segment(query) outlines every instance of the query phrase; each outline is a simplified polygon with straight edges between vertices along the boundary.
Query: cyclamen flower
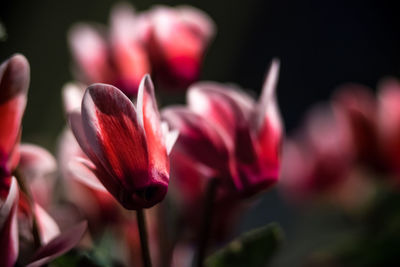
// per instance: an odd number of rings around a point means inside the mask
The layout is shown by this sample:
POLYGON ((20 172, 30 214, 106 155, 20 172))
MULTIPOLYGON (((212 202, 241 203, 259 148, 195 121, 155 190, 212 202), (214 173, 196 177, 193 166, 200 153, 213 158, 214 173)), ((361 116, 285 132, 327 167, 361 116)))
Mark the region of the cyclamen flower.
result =
MULTIPOLYGON (((180 135, 177 144, 177 149, 193 160, 203 170, 208 171, 210 179, 220 177, 232 187, 233 191, 242 196, 250 196, 266 189, 277 181, 279 176, 280 160, 280 146, 282 135, 282 127, 276 103, 275 90, 279 67, 278 61, 274 61, 266 80, 260 100, 256 102, 247 94, 235 87, 211 82, 201 82, 193 85, 189 88, 187 98, 189 107, 173 107, 165 109, 162 114, 173 128, 179 129, 180 135)), ((177 166, 180 162, 174 162, 177 166)))
POLYGON ((102 84, 95 84, 87 88, 82 101, 81 112, 71 114, 70 121, 73 132, 79 144, 88 157, 90 161, 82 159, 81 170, 90 170, 103 184, 106 189, 127 209, 137 209, 148 208, 158 203, 166 196, 169 180, 169 161, 168 156, 178 132, 168 132, 167 127, 161 125, 156 102, 154 96, 154 89, 150 78, 147 74, 142 80, 139 89, 136 108, 132 103, 120 90, 110 85, 102 84))
POLYGON ((135 13, 132 7, 127 4, 119 4, 112 10, 110 18, 110 29, 105 33, 101 28, 89 24, 79 23, 72 28, 69 34, 69 41, 71 49, 77 68, 76 72, 79 80, 88 84, 101 82, 111 84, 119 88, 130 97, 136 95, 141 78, 147 73, 153 72, 156 77, 170 87, 185 87, 194 81, 198 79, 201 65, 206 49, 215 31, 213 22, 206 14, 199 10, 189 7, 168 8, 163 6, 159 6, 142 13, 135 13))

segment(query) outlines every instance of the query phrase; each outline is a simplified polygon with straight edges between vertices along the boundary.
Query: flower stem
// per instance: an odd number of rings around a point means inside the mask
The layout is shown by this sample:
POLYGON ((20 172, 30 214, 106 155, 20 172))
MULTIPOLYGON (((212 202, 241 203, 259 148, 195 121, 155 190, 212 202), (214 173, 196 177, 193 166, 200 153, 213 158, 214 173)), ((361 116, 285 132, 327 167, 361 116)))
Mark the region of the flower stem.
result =
POLYGON ((139 231, 141 246, 142 255, 143 263, 144 267, 150 267, 152 266, 150 256, 148 242, 146 224, 145 215, 143 209, 140 209, 136 211, 139 231))
POLYGON ((198 241, 199 243, 197 256, 196 267, 203 267, 209 239, 209 236, 213 219, 214 201, 216 196, 218 181, 216 178, 212 178, 208 183, 206 191, 204 206, 202 222, 201 227, 199 231, 198 241))

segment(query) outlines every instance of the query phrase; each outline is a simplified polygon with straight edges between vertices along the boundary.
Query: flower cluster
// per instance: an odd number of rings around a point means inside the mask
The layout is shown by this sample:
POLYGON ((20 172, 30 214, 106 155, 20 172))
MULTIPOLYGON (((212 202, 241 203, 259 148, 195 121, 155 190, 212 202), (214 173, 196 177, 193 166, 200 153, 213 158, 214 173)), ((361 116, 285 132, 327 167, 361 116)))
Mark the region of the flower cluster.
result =
POLYGON ((207 47, 214 34, 214 23, 205 13, 192 7, 184 6, 173 8, 162 6, 155 7, 148 11, 136 14, 132 7, 127 4, 120 4, 112 10, 110 18, 110 28, 107 33, 99 26, 81 23, 74 26, 69 33, 70 46, 76 63, 78 79, 88 84, 99 82, 111 84, 119 88, 128 96, 136 96, 141 79, 145 74, 150 73, 165 86, 171 88, 183 88, 198 79, 203 58, 207 47))

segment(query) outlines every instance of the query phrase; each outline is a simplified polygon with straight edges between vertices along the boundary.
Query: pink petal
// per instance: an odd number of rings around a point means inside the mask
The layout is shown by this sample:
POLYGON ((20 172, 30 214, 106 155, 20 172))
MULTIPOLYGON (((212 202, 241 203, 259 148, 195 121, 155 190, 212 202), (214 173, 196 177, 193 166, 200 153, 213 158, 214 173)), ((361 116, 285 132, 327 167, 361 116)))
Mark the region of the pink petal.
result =
POLYGON ((33 205, 35 217, 37 221, 40 235, 40 237, 42 244, 46 244, 60 234, 60 230, 57 224, 54 220, 39 204, 35 203, 34 202, 34 207, 33 205))
POLYGON ((113 73, 110 67, 107 44, 99 32, 93 27, 89 25, 80 23, 74 26, 70 31, 68 35, 69 43, 73 55, 78 65, 80 70, 84 72, 88 83, 99 82, 109 82, 113 80, 113 73))
POLYGON ((154 94, 154 87, 149 75, 143 76, 143 78, 139 88, 137 103, 137 119, 140 126, 143 127, 146 139, 149 156, 150 164, 160 172, 167 177, 169 172, 169 164, 164 137, 161 127, 161 122, 154 94))
POLYGON ((5 172, 11 172, 10 168, 10 158, 16 145, 19 140, 20 128, 22 117, 25 109, 27 98, 27 92, 29 84, 29 64, 24 56, 17 54, 12 57, 0 66, 0 146, 0 168, 6 168, 5 172))
POLYGON ((87 221, 78 224, 65 231, 52 240, 44 246, 39 249, 35 254, 30 264, 27 265, 27 267, 38 267, 48 263, 65 253, 76 246, 79 243, 85 232, 87 227, 87 221))
POLYGON ((278 168, 283 131, 282 121, 280 116, 275 93, 276 86, 279 73, 279 61, 275 59, 272 63, 264 85, 260 100, 259 100, 255 116, 255 129, 260 147, 260 151, 263 163, 278 168))
POLYGON ((65 84, 62 90, 62 96, 64 108, 65 113, 68 114, 77 109, 80 109, 84 91, 84 87, 82 84, 74 83, 68 83, 66 84, 65 84))
POLYGON ((98 191, 107 192, 103 185, 98 179, 95 174, 96 170, 96 168, 94 164, 88 160, 86 159, 77 157, 73 160, 69 162, 69 167, 70 171, 74 174, 73 177, 75 180, 93 189, 98 191))
POLYGON ((191 6, 180 6, 177 8, 180 14, 180 19, 191 28, 191 29, 202 37, 205 43, 209 42, 211 38, 215 35, 216 30, 216 26, 212 19, 204 12, 198 9, 191 6))
POLYGON ((25 178, 29 186, 33 196, 36 202, 45 207, 49 205, 51 201, 53 193, 53 187, 55 180, 55 175, 57 168, 56 160, 48 151, 38 146, 30 144, 23 144, 19 146, 20 158, 18 166, 18 169, 22 174, 25 178))
MULTIPOLYGON (((82 119, 80 112, 74 112, 70 113, 69 119, 70 125, 73 133, 79 145, 82 150, 95 165, 97 170, 92 170, 96 175, 102 183, 113 196, 118 196, 120 189, 120 183, 115 179, 111 179, 109 175, 102 165, 102 164, 95 154, 88 141, 85 132, 83 128, 82 119), (99 178, 103 177, 104 179, 99 178)), ((74 158, 69 158, 68 165, 74 158)))
POLYGON ((208 120, 219 130, 230 149, 234 149, 233 153, 242 161, 247 162, 254 162, 256 155, 253 132, 251 131, 249 119, 252 114, 249 106, 254 102, 250 98, 243 93, 237 90, 233 87, 210 82, 203 82, 196 84, 189 88, 187 99, 190 109, 208 120))
POLYGON ((170 131, 169 128, 168 123, 164 122, 162 122, 161 125, 163 134, 165 141, 167 153, 169 155, 179 135, 179 131, 177 129, 170 131))
POLYGON ((145 74, 150 72, 150 66, 145 47, 140 38, 139 34, 136 29, 136 22, 133 9, 127 4, 122 4, 113 9, 111 17, 111 36, 113 56, 117 67, 119 71, 118 84, 121 89, 129 96, 136 96, 137 91, 141 80, 145 74))
POLYGON ((219 132, 207 120, 184 107, 169 107, 171 108, 164 109, 162 113, 164 119, 170 124, 172 128, 179 130, 180 135, 176 146, 181 150, 189 157, 204 164, 218 172, 228 171, 229 153, 227 146, 219 132))
POLYGON ((19 248, 18 236, 17 215, 19 195, 19 191, 17 182, 15 178, 16 177, 12 177, 11 183, 7 197, 0 207, 0 248, 1 246, 0 255, 0 266, 10 267, 14 266, 18 256, 19 248))

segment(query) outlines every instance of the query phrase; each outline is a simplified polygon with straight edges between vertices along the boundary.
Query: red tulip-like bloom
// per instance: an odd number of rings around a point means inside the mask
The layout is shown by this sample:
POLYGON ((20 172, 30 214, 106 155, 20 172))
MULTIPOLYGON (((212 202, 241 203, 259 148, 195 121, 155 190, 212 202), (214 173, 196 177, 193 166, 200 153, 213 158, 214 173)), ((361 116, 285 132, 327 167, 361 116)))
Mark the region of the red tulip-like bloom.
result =
POLYGON ((169 108, 163 111, 163 115, 173 127, 180 130, 180 137, 177 144, 177 148, 191 158, 212 176, 226 178, 239 194, 243 196, 250 196, 267 188, 276 182, 279 176, 280 160, 280 147, 282 132, 282 128, 275 97, 275 89, 279 66, 278 62, 274 60, 266 80, 260 100, 256 102, 247 94, 234 87, 210 82, 203 82, 195 84, 188 89, 188 108, 180 107, 169 108))
POLYGON ((102 84, 95 84, 87 88, 82 101, 81 113, 75 112, 70 117, 70 121, 73 132, 82 149, 91 161, 82 161, 83 164, 93 172, 111 194, 127 209, 135 209, 148 208, 159 202, 164 198, 167 191, 169 180, 169 163, 168 154, 176 137, 176 132, 168 132, 167 128, 161 125, 156 102, 154 96, 154 89, 150 78, 147 74, 142 80, 139 89, 136 108, 132 103, 120 90, 110 85, 102 84))

